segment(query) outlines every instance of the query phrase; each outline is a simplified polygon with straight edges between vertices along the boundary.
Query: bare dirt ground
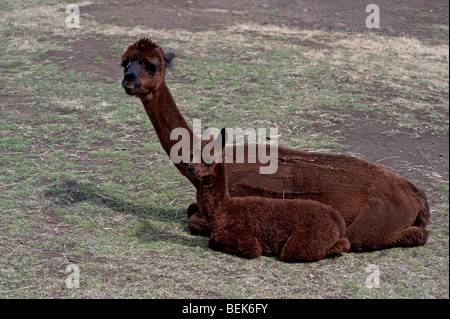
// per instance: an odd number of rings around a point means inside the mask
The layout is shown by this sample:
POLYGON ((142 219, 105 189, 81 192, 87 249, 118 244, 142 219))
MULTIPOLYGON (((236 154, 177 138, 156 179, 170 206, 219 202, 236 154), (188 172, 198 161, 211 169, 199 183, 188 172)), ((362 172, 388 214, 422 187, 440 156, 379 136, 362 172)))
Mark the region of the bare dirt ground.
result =
MULTIPOLYGON (((238 23, 274 24, 299 28, 309 28, 331 30, 340 30, 350 32, 367 32, 365 21, 368 15, 365 11, 366 6, 373 2, 360 0, 350 1, 344 0, 328 1, 324 0, 312 1, 303 0, 289 1, 282 0, 266 1, 244 0, 240 1, 226 0, 198 1, 200 0, 183 1, 165 0, 159 1, 131 0, 129 1, 113 1, 103 4, 90 6, 88 16, 93 17, 101 22, 123 26, 134 26, 141 25, 160 29, 162 28, 171 29, 178 28, 192 30, 219 29, 238 23), (120 15, 120 19, 115 20, 110 17, 120 15)), ((432 24, 448 24, 448 2, 442 0, 434 1, 415 0, 411 1, 384 1, 376 1, 380 8, 380 28, 376 32, 393 35, 402 35, 407 34, 419 37, 433 38, 433 32, 426 28, 420 27, 432 24)))

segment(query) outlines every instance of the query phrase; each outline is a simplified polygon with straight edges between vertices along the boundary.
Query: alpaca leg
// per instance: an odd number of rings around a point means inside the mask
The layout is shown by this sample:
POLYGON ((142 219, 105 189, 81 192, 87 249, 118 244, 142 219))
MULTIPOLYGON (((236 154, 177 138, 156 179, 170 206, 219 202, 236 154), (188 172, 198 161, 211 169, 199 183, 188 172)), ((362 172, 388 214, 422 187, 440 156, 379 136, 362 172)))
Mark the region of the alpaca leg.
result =
POLYGON ((190 233, 193 235, 203 236, 208 237, 210 234, 210 230, 206 221, 203 217, 203 215, 199 212, 198 212, 194 214, 189 218, 188 226, 190 233))
POLYGON ((417 211, 419 211, 420 207, 411 203, 409 206, 405 204, 393 206, 385 200, 377 199, 373 199, 368 201, 367 205, 364 209, 347 228, 345 237, 351 242, 351 251, 370 251, 384 249, 399 246, 419 246, 425 244, 428 235, 427 231, 421 228, 413 226, 417 216, 417 211), (400 208, 403 211, 399 213, 400 208))
POLYGON ((230 233, 225 230, 220 233, 212 233, 208 244, 209 248, 215 250, 222 251, 236 255, 244 258, 251 259, 258 258, 262 253, 262 248, 260 244, 256 239, 256 238, 250 235, 245 235, 239 234, 233 236, 234 232, 230 233))
POLYGON ((196 203, 192 203, 187 209, 187 213, 188 217, 189 218, 196 213, 198 213, 200 209, 199 210, 199 205, 195 202, 196 203))
POLYGON ((308 229, 297 227, 293 232, 286 242, 281 250, 280 255, 280 260, 286 262, 310 262, 319 260, 325 257, 329 246, 324 247, 317 239, 317 235, 312 231, 308 229))
POLYGON ((362 250, 366 251, 370 250, 383 249, 397 247, 409 247, 422 246, 426 244, 428 237, 429 233, 427 230, 414 226, 412 226, 405 229, 395 233, 391 233, 388 238, 384 238, 383 242, 377 246, 373 246, 373 242, 371 245, 366 245, 356 246, 354 242, 351 245, 351 249, 357 251, 361 251, 362 250))
POLYGON ((327 255, 337 255, 350 250, 350 242, 345 238, 339 238, 334 245, 328 250, 327 255))
POLYGON ((405 247, 422 246, 426 244, 429 233, 427 230, 418 227, 412 226, 405 229, 397 234, 396 238, 393 239, 393 244, 396 246, 405 247))

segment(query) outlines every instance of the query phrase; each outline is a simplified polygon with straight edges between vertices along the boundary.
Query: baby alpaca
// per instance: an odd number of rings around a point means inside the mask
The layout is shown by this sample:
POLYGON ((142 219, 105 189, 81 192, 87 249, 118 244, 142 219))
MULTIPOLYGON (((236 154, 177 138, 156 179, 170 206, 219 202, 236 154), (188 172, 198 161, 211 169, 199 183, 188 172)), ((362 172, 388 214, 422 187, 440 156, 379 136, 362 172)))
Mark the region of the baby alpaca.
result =
MULTIPOLYGON (((295 262, 299 261, 308 262, 319 260, 329 255, 333 255, 348 251, 351 247, 349 242, 345 237, 345 223, 341 215, 330 206, 311 200, 289 199, 277 199, 258 197, 230 197, 226 179, 225 156, 226 132, 223 128, 215 142, 214 149, 223 151, 212 154, 204 154, 201 163, 190 163, 187 169, 187 174, 199 180, 200 184, 197 193, 197 201, 211 231, 209 243, 210 248, 226 252, 250 259, 256 258, 261 255, 272 256, 279 256, 280 260, 288 262, 295 262)), ((202 141, 202 148, 214 141, 202 141)))

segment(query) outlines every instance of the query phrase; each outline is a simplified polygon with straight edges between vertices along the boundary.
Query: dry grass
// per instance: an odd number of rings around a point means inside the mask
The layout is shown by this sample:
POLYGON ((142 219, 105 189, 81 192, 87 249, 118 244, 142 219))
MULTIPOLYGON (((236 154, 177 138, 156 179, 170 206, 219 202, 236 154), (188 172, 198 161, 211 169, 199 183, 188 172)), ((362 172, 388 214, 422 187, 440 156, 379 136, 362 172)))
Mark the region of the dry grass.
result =
POLYGON ((332 46, 337 49, 333 53, 331 63, 337 66, 341 65, 342 61, 347 61, 351 64, 357 66, 355 74, 363 76, 365 80, 373 79, 379 69, 383 70, 383 74, 389 76, 392 82, 404 82, 419 78, 429 81, 438 87, 444 87, 448 82, 449 75, 447 66, 449 62, 448 45, 443 45, 429 46, 416 39, 407 37, 399 38, 385 38, 367 35, 363 36, 358 35, 339 40, 333 43, 332 46))
POLYGON ((292 28, 284 26, 270 25, 244 24, 239 24, 228 27, 228 31, 246 33, 250 32, 254 32, 260 35, 272 35, 270 36, 279 35, 291 35, 296 36, 297 39, 304 40, 309 38, 320 37, 329 35, 329 33, 321 30, 301 30, 296 28, 292 28))

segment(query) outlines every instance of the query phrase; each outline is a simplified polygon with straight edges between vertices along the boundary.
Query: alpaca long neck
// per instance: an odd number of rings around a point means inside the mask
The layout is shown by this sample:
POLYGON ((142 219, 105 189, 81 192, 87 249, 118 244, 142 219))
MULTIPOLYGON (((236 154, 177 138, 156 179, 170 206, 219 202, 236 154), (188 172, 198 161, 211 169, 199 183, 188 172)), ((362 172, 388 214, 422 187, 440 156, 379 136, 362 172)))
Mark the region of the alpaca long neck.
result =
MULTIPOLYGON (((189 133, 191 150, 194 140, 194 135, 192 130, 187 123, 178 108, 164 80, 160 87, 154 92, 144 96, 140 96, 142 103, 158 137, 161 144, 166 153, 170 156, 170 149, 179 141, 170 139, 171 133, 175 128, 185 128, 189 133)), ((186 176, 186 164, 174 164, 182 174, 186 176)))
POLYGON ((154 92, 141 98, 142 103, 150 120, 152 123, 162 146, 166 153, 170 156, 170 149, 179 141, 175 140, 171 140, 170 137, 172 130, 176 128, 185 128, 189 132, 192 142, 193 132, 178 109, 167 85, 163 82, 159 88, 154 92))
POLYGON ((224 208, 227 203, 231 199, 229 194, 226 177, 225 164, 222 164, 218 170, 216 176, 213 176, 211 181, 206 184, 201 184, 199 188, 197 201, 203 214, 206 216, 206 220, 211 230, 221 227, 223 225, 226 218, 226 211, 224 208))

